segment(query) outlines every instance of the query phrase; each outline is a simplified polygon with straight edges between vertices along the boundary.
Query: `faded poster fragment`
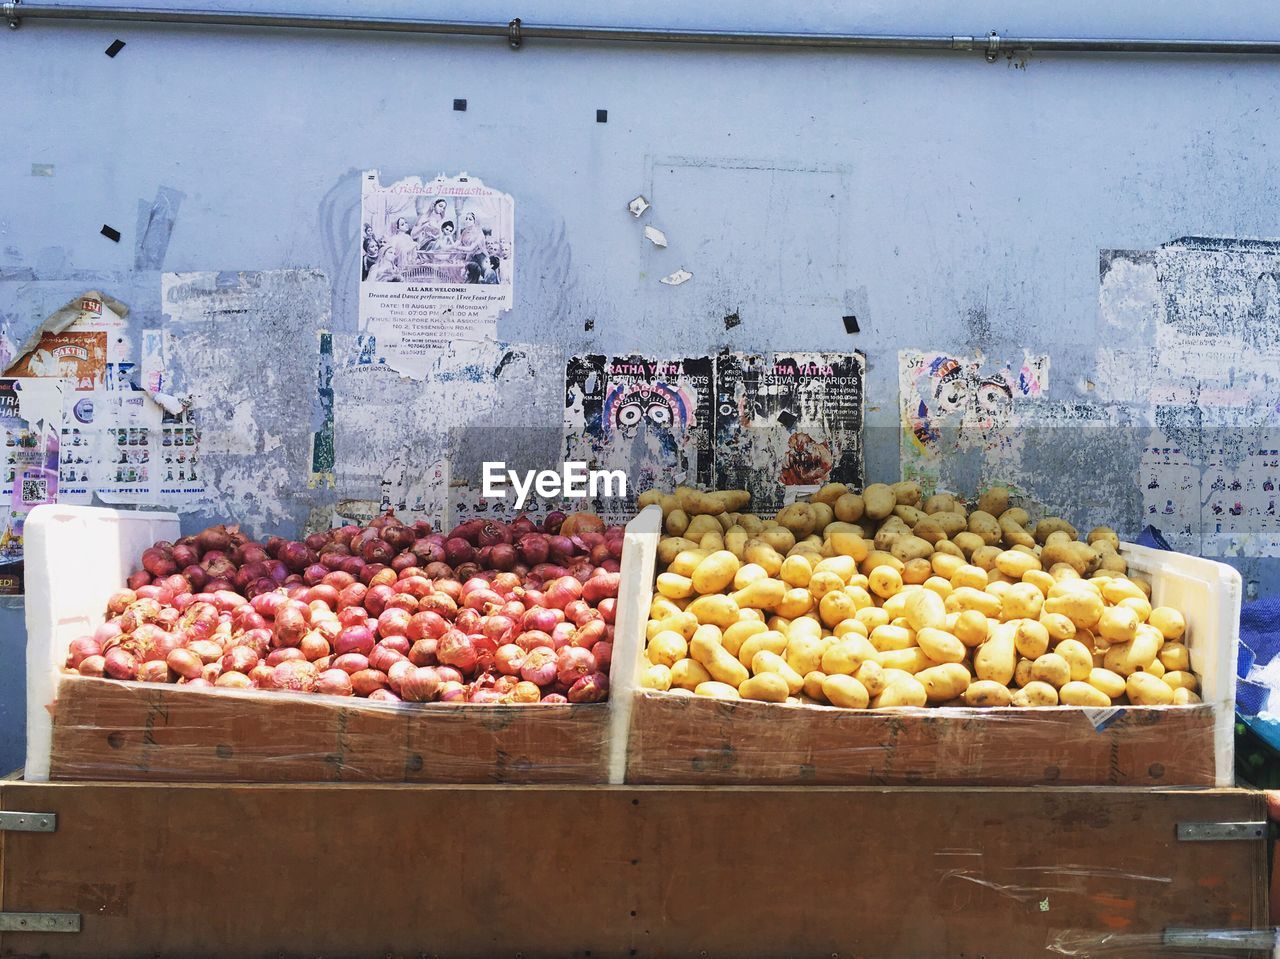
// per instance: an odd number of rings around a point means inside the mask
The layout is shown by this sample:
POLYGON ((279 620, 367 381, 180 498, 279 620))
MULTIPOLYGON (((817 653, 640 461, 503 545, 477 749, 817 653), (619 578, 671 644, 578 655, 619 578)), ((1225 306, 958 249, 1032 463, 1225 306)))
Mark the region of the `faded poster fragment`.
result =
MULTIPOLYGON (((194 423, 175 421, 169 438, 177 456, 187 452, 188 477, 194 452, 196 475, 204 490, 197 503, 254 530, 291 521, 297 511, 284 498, 311 475, 312 438, 321 417, 312 396, 299 393, 300 384, 315 383, 321 331, 329 328, 330 286, 321 271, 301 269, 257 272, 163 274, 162 301, 167 322, 162 335, 143 338, 151 351, 142 357, 143 379, 159 393, 185 398, 185 407, 195 412, 194 423)), ((163 450, 163 421, 156 446, 163 450)), ((172 501, 165 486, 160 501, 172 501)), ((190 494, 175 494, 180 502, 190 494)))
MULTIPOLYGON (((996 361, 979 354, 971 356, 939 351, 903 350, 899 352, 899 387, 902 429, 900 455, 903 478, 915 480, 929 493, 937 488, 945 458, 974 452, 989 463, 1003 458, 1007 464, 1015 462, 1020 452, 1019 424, 1029 421, 1035 404, 1048 390, 1049 357, 1025 352, 1021 360, 996 361)), ((989 481, 1012 482, 1011 476, 988 476, 989 481)))
POLYGON ((762 355, 724 353, 716 358, 715 390, 716 430, 713 485, 717 488, 746 488, 752 493, 752 509, 758 512, 771 511, 811 493, 826 483, 839 482, 860 489, 863 484, 863 456, 862 433, 865 383, 865 359, 861 353, 778 353, 762 355))
POLYGON ((485 185, 481 180, 463 174, 426 181, 411 176, 384 187, 376 170, 364 173, 362 180, 361 270, 359 328, 380 361, 404 375, 420 378, 426 374, 432 355, 453 340, 494 340, 497 316, 512 306, 514 271, 514 199, 485 185))
POLYGON ((23 591, 23 530, 26 516, 34 506, 58 501, 59 449, 64 383, 55 379, 26 379, 0 378, 0 421, 5 437, 5 492, 0 501, 0 595, 20 595, 23 591))
POLYGON ((665 359, 639 355, 611 356, 589 354, 570 357, 566 364, 564 417, 566 461, 585 462, 594 470, 622 470, 628 484, 626 500, 597 505, 612 521, 633 515, 636 496, 652 487, 670 488, 681 483, 709 488, 714 482, 713 446, 715 433, 714 387, 715 359, 707 357, 665 359))

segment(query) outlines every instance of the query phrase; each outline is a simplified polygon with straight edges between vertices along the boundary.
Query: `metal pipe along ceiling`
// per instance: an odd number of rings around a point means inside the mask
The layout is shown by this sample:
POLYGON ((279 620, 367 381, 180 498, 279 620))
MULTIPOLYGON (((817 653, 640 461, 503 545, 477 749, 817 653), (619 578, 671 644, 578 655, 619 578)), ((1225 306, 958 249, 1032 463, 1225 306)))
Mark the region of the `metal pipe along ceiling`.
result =
POLYGON ((984 36, 871 35, 580 26, 529 25, 518 19, 503 23, 288 13, 270 13, 30 3, 8 0, 0 6, 8 25, 15 30, 26 20, 73 20, 409 33, 442 36, 496 37, 504 39, 515 49, 527 40, 728 45, 811 49, 874 50, 969 51, 982 53, 992 62, 1001 54, 1040 52, 1223 55, 1280 55, 1280 42, 1239 40, 1003 37, 995 33, 984 36))

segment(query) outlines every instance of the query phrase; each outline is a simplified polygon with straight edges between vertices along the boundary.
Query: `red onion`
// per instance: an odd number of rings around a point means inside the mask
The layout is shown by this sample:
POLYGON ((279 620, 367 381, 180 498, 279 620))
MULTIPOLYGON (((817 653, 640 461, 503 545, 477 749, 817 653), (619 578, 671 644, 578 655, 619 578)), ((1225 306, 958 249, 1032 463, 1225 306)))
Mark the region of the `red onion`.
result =
POLYGON ((573 646, 567 646, 560 649, 557 654, 557 678, 559 682, 571 685, 581 678, 591 674, 596 671, 596 663, 589 650, 573 646))
POLYGON ((481 614, 477 611, 473 609, 461 609, 458 613, 454 620, 454 627, 466 633, 475 633, 479 631, 482 618, 481 614))
POLYGON ((230 549, 231 541, 225 526, 214 526, 206 529, 195 535, 195 544, 200 550, 202 554, 211 551, 220 551, 230 549))
POLYGON ((372 702, 397 703, 403 701, 389 689, 383 688, 375 690, 369 694, 368 699, 372 702))
POLYGON ((423 638, 439 638, 448 628, 448 622, 436 612, 430 611, 420 611, 412 614, 406 634, 411 640, 419 640, 423 638))
POLYGON ((368 658, 362 653, 344 653, 336 656, 332 662, 332 667, 339 669, 349 674, 353 674, 369 668, 368 658))
POLYGON ((551 634, 554 648, 559 649, 569 644, 577 628, 575 625, 569 622, 563 622, 558 624, 551 634))
POLYGON ((296 542, 289 542, 281 549, 278 558, 290 570, 294 572, 302 572, 314 564, 318 564, 318 554, 304 544, 296 542))
POLYGON ((499 647, 495 654, 495 665, 499 672, 505 675, 519 675, 526 659, 526 651, 516 644, 506 644, 499 647))
POLYGON ((591 651, 596 663, 598 671, 608 674, 610 669, 613 642, 607 640, 603 640, 596 643, 591 647, 591 651))
POLYGON ((582 583, 569 575, 555 580, 548 585, 545 595, 546 602, 548 606, 564 610, 570 602, 582 596, 582 583))
POLYGON ((386 603, 386 609, 398 609, 407 612, 411 616, 417 612, 419 608, 419 601, 414 597, 410 595, 402 593, 397 593, 386 603))
POLYGON ((360 606, 348 606, 340 610, 337 614, 337 618, 340 624, 343 628, 359 625, 366 625, 368 617, 365 610, 360 606))
POLYGON ((69 653, 65 665, 73 669, 78 668, 87 657, 101 655, 103 651, 101 645, 94 637, 85 636, 73 640, 69 648, 69 653))
POLYGON ((463 682, 463 676, 458 670, 450 666, 441 665, 436 667, 442 683, 451 681, 461 683, 463 682))
POLYGON ((602 619, 608 624, 614 624, 616 620, 616 611, 617 599, 613 597, 609 597, 600 601, 596 608, 600 614, 602 619))
POLYGON ((412 568, 416 568, 418 560, 414 553, 405 551, 397 554, 391 561, 389 567, 399 575, 403 571, 412 568))
POLYGON ((305 660, 289 660, 275 666, 271 678, 271 683, 274 688, 284 691, 309 693, 315 691, 318 676, 318 672, 313 664, 305 660))
POLYGON ((541 700, 541 704, 567 704, 568 702, 567 698, 563 695, 558 693, 550 693, 543 696, 541 700))
POLYGON ((421 564, 426 565, 437 562, 445 562, 446 554, 443 543, 432 539, 420 538, 413 543, 410 548, 421 564))
POLYGON ((287 661, 294 660, 307 660, 301 649, 294 647, 285 647, 271 650, 266 657, 264 661, 267 666, 273 667, 287 661))
POLYGON ((438 664, 437 652, 438 642, 436 638, 418 639, 413 645, 408 654, 409 659, 415 666, 434 666, 438 664))
POLYGON ((82 676, 101 677, 105 675, 105 657, 101 655, 96 655, 87 657, 81 661, 78 667, 78 671, 82 676))
POLYGON ((469 636, 457 629, 450 629, 438 640, 437 657, 442 664, 455 667, 466 674, 475 668, 479 654, 472 640, 469 636))
POLYGON ((206 663, 202 671, 201 677, 207 681, 213 683, 222 673, 220 661, 206 663))
POLYGON ((369 664, 371 669, 378 670, 386 673, 394 663, 401 661, 407 661, 407 657, 403 653, 378 643, 369 655, 369 664))
POLYGON ((583 584, 582 594, 584 599, 595 605, 606 599, 617 598, 621 583, 621 574, 615 573, 596 573, 583 584))
POLYGON ((197 640, 192 642, 187 646, 187 650, 194 654, 205 664, 220 660, 224 651, 217 643, 209 640, 197 640))
POLYGON ((168 668, 178 675, 186 679, 193 679, 200 676, 204 665, 200 657, 189 649, 178 648, 170 651, 165 661, 168 668))
POLYGON ((447 540, 444 547, 445 555, 445 562, 452 566, 457 566, 473 562, 476 555, 474 547, 470 543, 463 539, 455 537, 447 540))
POLYGON ((212 688, 214 684, 208 680, 202 677, 198 677, 191 679, 184 679, 179 681, 179 684, 189 689, 207 689, 212 688))
POLYGON ((521 623, 525 630, 537 631, 549 634, 564 617, 562 611, 539 607, 527 610, 521 623))
POLYGON ((391 664, 387 671, 389 688, 399 696, 404 697, 402 688, 403 680, 417 667, 406 658, 400 658, 391 664))
POLYGON ((445 592, 437 591, 421 599, 418 605, 419 611, 429 611, 449 619, 456 614, 458 607, 456 600, 445 592))
POLYGON ((331 668, 319 673, 316 679, 315 692, 328 695, 351 696, 353 692, 350 676, 341 669, 331 668))
POLYGON ((452 681, 442 681, 439 687, 437 695, 440 702, 462 702, 466 701, 467 691, 466 687, 460 682, 452 681))
POLYGON ((397 593, 407 594, 419 599, 433 595, 436 592, 431 580, 419 574, 401 578, 393 587, 397 593))
POLYGON ((154 660, 140 664, 138 671, 138 680, 143 682, 158 683, 166 683, 170 681, 169 668, 163 660, 154 660))
POLYGON ((464 599, 464 607, 483 613, 488 613, 495 609, 500 608, 504 603, 503 597, 490 588, 472 590, 464 599))
POLYGON ((236 646, 226 651, 222 658, 221 663, 223 673, 232 672, 238 672, 248 674, 251 669, 259 663, 260 659, 259 653, 254 649, 244 646, 236 646))
POLYGON ((520 538, 515 546, 521 559, 532 567, 544 563, 548 560, 550 543, 546 535, 539 533, 528 533, 520 538))
POLYGON ((381 585, 394 586, 398 579, 397 571, 389 567, 375 564, 365 566, 361 574, 362 581, 368 586, 381 585))
POLYGON ((325 576, 322 582, 340 591, 353 584, 358 582, 357 578, 350 573, 343 571, 333 571, 325 576))
POLYGON ((599 702, 607 696, 609 685, 608 677, 599 672, 594 672, 575 681, 568 691, 567 696, 568 701, 572 703, 590 703, 599 702))
POLYGON ((565 618, 576 625, 580 626, 599 617, 594 608, 584 599, 577 599, 567 604, 564 609, 565 618))
POLYGON ((556 680, 558 671, 557 658, 556 652, 548 647, 540 646, 529 650, 521 666, 520 674, 523 680, 532 682, 541 687, 548 686, 556 680))
POLYGON ((393 559, 397 552, 395 548, 385 541, 380 539, 376 539, 366 542, 361 549, 361 556, 368 563, 388 564, 393 559))
POLYGON ((325 636, 317 630, 313 630, 304 635, 298 648, 305 659, 314 662, 331 654, 331 646, 325 636))
POLYGON ((549 512, 544 520, 542 529, 548 533, 557 534, 567 517, 565 513, 558 511, 549 512))
POLYGON ((500 543, 493 546, 489 556, 488 566, 495 570, 510 570, 517 564, 517 554, 514 547, 506 543, 500 543))
POLYGON ((527 630, 516 637, 515 644, 528 651, 541 647, 550 649, 554 647, 553 637, 549 633, 539 630, 527 630))
POLYGON ((571 646, 587 649, 591 649, 605 638, 607 631, 607 627, 603 620, 596 619, 588 622, 578 627, 569 640, 571 646))
POLYGON ((407 611, 397 608, 392 608, 384 611, 378 618, 378 635, 383 638, 395 636, 406 636, 412 617, 407 611))
POLYGON ((411 672, 407 673, 401 681, 401 695, 405 701, 414 702, 430 702, 437 694, 441 684, 438 672, 430 666, 413 667, 411 672))
POLYGON ((276 614, 274 625, 274 645, 278 646, 295 647, 301 643, 303 637, 307 632, 307 623, 302 613, 294 607, 286 606, 276 614))
POLYGON ((242 688, 251 688, 255 685, 248 675, 238 672, 224 672, 216 678, 214 685, 219 687, 242 688))
POLYGON ((344 629, 338 636, 334 645, 334 652, 340 656, 345 653, 356 652, 368 655, 372 652, 375 644, 374 632, 365 625, 352 625, 344 629))
POLYGON ((387 682, 386 674, 378 670, 369 668, 357 672, 351 675, 351 681, 354 693, 358 696, 370 696, 373 692, 385 689, 387 682))
POLYGON ((368 588, 364 596, 362 605, 371 616, 377 617, 384 611, 387 602, 395 593, 391 586, 379 585, 368 588))
POLYGON ((338 599, 338 608, 340 610, 346 607, 361 606, 368 589, 364 584, 355 583, 344 588, 340 591, 338 599))
POLYGON ((140 570, 130 574, 127 580, 127 584, 130 590, 135 590, 147 585, 151 582, 151 575, 144 570, 140 570))

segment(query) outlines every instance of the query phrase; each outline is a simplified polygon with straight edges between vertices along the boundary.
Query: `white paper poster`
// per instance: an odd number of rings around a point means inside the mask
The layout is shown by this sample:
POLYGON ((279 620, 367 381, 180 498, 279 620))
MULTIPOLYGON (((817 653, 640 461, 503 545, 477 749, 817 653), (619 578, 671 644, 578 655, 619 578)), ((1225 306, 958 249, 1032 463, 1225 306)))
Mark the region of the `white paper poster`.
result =
POLYGON ((480 179, 463 174, 426 181, 414 176, 383 186, 376 170, 365 172, 362 181, 360 331, 375 359, 406 376, 423 378, 435 353, 454 340, 494 340, 498 314, 512 306, 514 273, 514 199, 485 185, 480 179))

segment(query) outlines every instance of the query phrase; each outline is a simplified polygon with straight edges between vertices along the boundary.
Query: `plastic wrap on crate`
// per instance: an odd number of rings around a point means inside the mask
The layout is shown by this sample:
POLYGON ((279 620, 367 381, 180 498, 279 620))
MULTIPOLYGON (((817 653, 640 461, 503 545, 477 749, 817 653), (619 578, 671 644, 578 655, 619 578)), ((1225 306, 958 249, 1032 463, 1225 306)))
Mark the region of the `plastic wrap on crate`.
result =
MULTIPOLYGON (((626 742, 614 750, 611 738, 618 725, 612 700, 598 704, 385 704, 358 698, 259 690, 209 689, 84 677, 61 670, 69 642, 101 624, 107 599, 125 579, 140 552, 155 541, 179 536, 176 515, 53 505, 36 509, 28 520, 28 681, 29 727, 26 777, 30 780, 118 780, 276 782, 601 783, 621 780, 626 742)), ((628 569, 644 561, 644 544, 629 528, 624 544, 618 635, 637 635, 644 627, 626 619, 628 569)))
POLYGON ((50 778, 56 780, 129 780, 241 782, 602 783, 608 776, 609 704, 489 705, 459 703, 381 704, 363 699, 252 690, 188 689, 179 686, 68 676, 59 684, 53 722, 50 778))
MULTIPOLYGON (((1197 705, 972 709, 949 707, 883 710, 849 710, 832 707, 716 699, 637 688, 637 667, 620 677, 613 694, 629 709, 626 781, 641 784, 1009 785, 1196 786, 1231 785, 1233 774, 1233 727, 1240 593, 1239 573, 1224 564, 1131 544, 1121 544, 1132 570, 1151 579, 1154 604, 1178 607, 1186 616, 1192 667, 1201 679, 1203 703, 1197 705)), ((644 623, 652 594, 651 581, 631 594, 644 623)), ((649 536, 649 549, 656 551, 658 532, 649 536)), ((635 667, 644 652, 638 642, 635 667)))

